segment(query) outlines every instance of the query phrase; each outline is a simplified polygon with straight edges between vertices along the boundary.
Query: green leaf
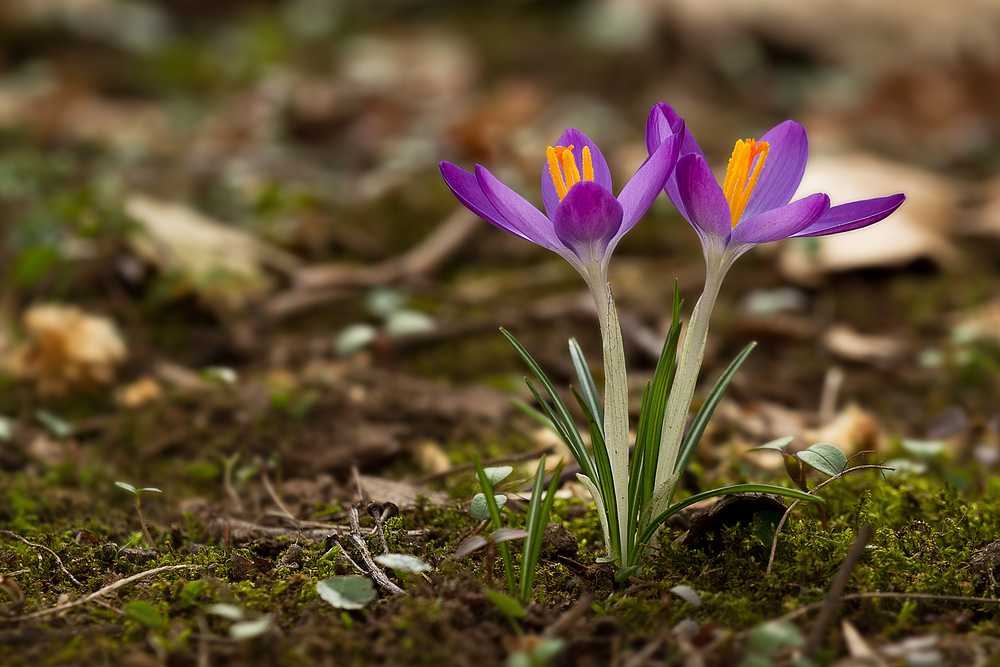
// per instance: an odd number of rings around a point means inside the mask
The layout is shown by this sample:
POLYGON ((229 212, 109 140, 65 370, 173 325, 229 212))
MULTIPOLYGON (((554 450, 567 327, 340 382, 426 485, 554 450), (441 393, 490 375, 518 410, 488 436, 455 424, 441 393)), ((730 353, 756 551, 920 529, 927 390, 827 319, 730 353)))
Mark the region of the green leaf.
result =
POLYGON ((495 591, 486 591, 485 596, 505 614, 508 618, 524 618, 525 612, 519 601, 514 598, 502 593, 495 591))
POLYGON ((499 544, 519 539, 523 539, 528 535, 527 531, 522 529, 506 527, 495 530, 491 537, 491 541, 496 544, 499 544))
POLYGON ((158 609, 149 603, 141 600, 137 600, 127 604, 122 608, 127 617, 138 622, 149 630, 161 630, 165 625, 164 618, 158 609))
POLYGON ((576 375, 580 384, 580 391, 587 405, 603 433, 604 429, 604 413, 596 385, 581 347, 575 338, 570 338, 569 343, 569 351, 576 375))
POLYGON ((484 468, 484 472, 493 486, 495 486, 507 478, 513 472, 513 468, 510 466, 500 466, 496 467, 484 468))
MULTIPOLYGON (((680 297, 679 284, 675 279, 671 317, 671 325, 654 372, 650 389, 649 402, 640 415, 632 473, 637 481, 637 498, 630 509, 637 509, 645 506, 655 491, 655 483, 664 415, 675 372, 676 360, 681 331, 680 316, 682 301, 680 297)), ((635 511, 630 511, 630 523, 634 524, 635 511)))
POLYGON ((730 364, 714 386, 709 395, 699 410, 689 430, 683 439, 675 466, 674 472, 682 474, 687 467, 701 437, 725 391, 737 372, 757 343, 751 341, 730 364))
POLYGON ((581 438, 574 421, 563 401, 549 379, 523 346, 507 331, 503 328, 499 329, 532 371, 547 393, 552 403, 552 407, 542 400, 539 393, 527 379, 526 382, 552 422, 560 436, 570 449, 585 475, 593 479, 597 478, 593 463, 581 438))
POLYGON ((942 451, 946 444, 941 440, 926 440, 904 439, 900 442, 904 450, 912 455, 922 459, 931 459, 942 451))
POLYGON ((749 449, 748 451, 752 451, 775 450, 784 453, 788 445, 794 440, 794 436, 787 436, 785 437, 775 439, 757 447, 749 449))
POLYGON ((321 598, 336 608, 351 610, 361 609, 369 602, 375 599, 376 593, 372 583, 367 577, 352 575, 325 579, 317 583, 316 588, 317 592, 321 598))
POLYGON ((137 494, 137 489, 133 486, 127 483, 119 481, 115 481, 115 485, 122 489, 127 491, 135 495, 137 494))
MULTIPOLYGON (((483 521, 490 518, 490 513, 488 504, 484 493, 477 493, 473 498, 470 505, 470 513, 478 520, 483 521)), ((503 508, 508 500, 505 494, 497 494, 493 496, 498 508, 503 508)))
POLYGON ((794 623, 787 621, 766 622, 754 629, 747 640, 748 649, 752 652, 770 656, 784 648, 802 647, 805 643, 805 639, 799 629, 794 623))
POLYGON ((189 608, 195 603, 206 585, 205 580, 195 580, 185 584, 180 593, 180 604, 182 608, 189 608))
POLYGON ((831 477, 835 476, 843 472, 847 465, 847 458, 839 448, 829 443, 816 443, 804 451, 798 453, 797 455, 800 460, 814 469, 831 477))
POLYGON ((382 566, 405 572, 416 574, 431 570, 431 566, 424 561, 411 555, 390 553, 373 557, 374 560, 382 566))
POLYGON ((538 464, 533 482, 531 499, 528 506, 526 526, 527 532, 523 548, 520 588, 520 599, 525 602, 530 600, 533 581, 542 543, 554 501, 562 469, 562 461, 559 462, 552 476, 547 492, 543 495, 546 458, 543 454, 538 464))
POLYGON ((483 536, 478 534, 474 534, 465 539, 462 543, 456 550, 453 557, 456 559, 460 559, 467 555, 488 545, 489 541, 483 536))
POLYGON ((37 409, 35 415, 38 421, 54 435, 58 438, 66 438, 72 435, 73 429, 72 425, 68 422, 62 419, 53 413, 43 409, 37 409))
MULTIPOLYGON (((493 493, 493 487, 481 464, 478 456, 473 455, 473 462, 480 485, 484 492, 483 497, 486 502, 492 524, 496 530, 503 527, 499 506, 493 493)), ((506 543, 500 543, 497 549, 501 556, 509 589, 512 594, 516 591, 516 582, 509 548, 506 543)))
POLYGON ((271 625, 272 616, 269 614, 255 620, 238 622, 233 624, 230 628, 230 637, 240 640, 253 638, 264 634, 271 625))
POLYGON ((162 493, 162 492, 159 488, 153 487, 145 487, 143 488, 137 489, 137 493, 145 492, 149 492, 162 493))
POLYGON ((232 621, 240 621, 244 619, 245 615, 243 609, 235 605, 220 603, 210 605, 206 608, 206 612, 217 615, 232 621))

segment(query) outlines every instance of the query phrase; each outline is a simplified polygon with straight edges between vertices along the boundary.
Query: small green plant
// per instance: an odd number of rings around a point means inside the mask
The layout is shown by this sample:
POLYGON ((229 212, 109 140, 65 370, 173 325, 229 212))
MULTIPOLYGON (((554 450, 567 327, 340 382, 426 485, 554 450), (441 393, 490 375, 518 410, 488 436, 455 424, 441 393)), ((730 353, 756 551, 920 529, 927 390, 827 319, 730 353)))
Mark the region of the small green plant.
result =
POLYGON ((535 635, 526 635, 518 622, 526 615, 521 601, 496 591, 487 591, 485 595, 507 618, 515 634, 515 640, 509 648, 510 652, 506 663, 507 667, 544 667, 563 648, 564 643, 562 639, 535 635))
POLYGON ((340 355, 347 356, 379 341, 384 341, 396 337, 431 332, 435 327, 434 320, 427 314, 406 307, 407 297, 398 291, 388 288, 377 288, 368 294, 366 300, 366 308, 374 316, 383 321, 380 327, 365 323, 354 323, 345 328, 336 339, 335 348, 340 355))
POLYGON ((147 543, 151 548, 155 548, 155 544, 149 530, 142 511, 140 499, 140 494, 144 492, 155 493, 163 493, 159 488, 151 487, 137 488, 125 482, 117 481, 115 485, 127 491, 133 495, 135 507, 140 523, 144 537, 147 543))
POLYGON ((460 558, 484 547, 490 546, 490 555, 495 548, 501 555, 509 591, 513 595, 518 595, 520 600, 526 602, 530 600, 536 567, 539 559, 542 540, 549 520, 562 467, 561 460, 556 468, 546 491, 544 482, 545 476, 545 458, 543 455, 536 469, 528 510, 525 530, 504 527, 500 512, 507 499, 503 494, 494 494, 494 488, 512 473, 513 469, 508 466, 483 469, 478 458, 474 458, 477 476, 482 490, 473 499, 470 511, 479 521, 490 521, 493 531, 490 540, 477 532, 466 539, 455 552, 455 558, 460 558), (507 541, 524 539, 520 569, 521 574, 520 583, 516 579, 513 561, 507 541))

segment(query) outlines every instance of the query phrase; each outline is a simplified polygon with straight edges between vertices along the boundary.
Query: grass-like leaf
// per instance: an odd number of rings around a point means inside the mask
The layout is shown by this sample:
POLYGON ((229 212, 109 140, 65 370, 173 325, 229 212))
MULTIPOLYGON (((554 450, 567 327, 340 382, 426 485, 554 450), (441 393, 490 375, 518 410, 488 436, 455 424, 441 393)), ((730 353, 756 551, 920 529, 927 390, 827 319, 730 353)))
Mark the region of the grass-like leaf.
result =
MULTIPOLYGON (((503 527, 499 506, 494 498, 493 487, 477 455, 472 457, 478 479, 488 506, 489 513, 495 530, 503 527)), ((506 543, 502 543, 497 546, 504 565, 508 587, 511 593, 516 593, 516 583, 510 551, 506 543)))
POLYGON ((604 434, 604 415, 596 385, 581 347, 575 338, 570 338, 569 343, 569 351, 576 375, 580 384, 580 392, 599 426, 604 434))
POLYGON ((607 516, 608 526, 611 538, 612 553, 620 553, 619 547, 621 539, 619 530, 617 498, 614 487, 614 478, 611 466, 610 457, 603 435, 584 400, 574 387, 573 392, 587 421, 590 431, 592 448, 597 477, 594 481, 597 486, 602 497, 607 516))
POLYGON ((532 489, 532 495, 527 512, 527 534, 523 547, 520 588, 520 599, 524 602, 530 600, 534 576, 545 532, 551 512, 562 469, 562 460, 556 467, 547 490, 543 497, 546 457, 543 455, 537 467, 532 489))

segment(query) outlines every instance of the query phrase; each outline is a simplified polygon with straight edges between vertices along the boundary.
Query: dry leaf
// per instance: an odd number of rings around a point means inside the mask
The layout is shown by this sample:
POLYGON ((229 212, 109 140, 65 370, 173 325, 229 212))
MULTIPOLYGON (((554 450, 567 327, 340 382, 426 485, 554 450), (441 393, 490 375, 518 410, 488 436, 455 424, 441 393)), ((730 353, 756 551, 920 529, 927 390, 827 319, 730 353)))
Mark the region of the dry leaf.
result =
POLYGON ((823 348, 835 355, 848 360, 876 364, 885 364, 898 359, 906 350, 906 344, 902 340, 887 336, 877 336, 861 334, 848 325, 842 323, 833 325, 822 334, 820 341, 823 348))
POLYGON ((902 265, 924 257, 940 264, 953 263, 958 257, 949 237, 954 228, 958 210, 958 198, 955 186, 949 181, 923 170, 865 155, 822 156, 810 161, 797 193, 799 197, 817 192, 829 194, 832 205, 904 192, 908 198, 899 209, 883 221, 861 230, 821 237, 794 239, 784 242, 779 257, 779 265, 783 275, 803 285, 818 285, 823 274, 867 267, 902 265))
POLYGON ((844 619, 841 624, 845 642, 847 648, 852 660, 849 664, 858 666, 885 667, 886 664, 868 644, 861 635, 853 624, 844 619))
POLYGON ((116 400, 120 406, 128 408, 136 408, 153 402, 157 400, 161 397, 163 392, 161 386, 156 380, 149 376, 143 376, 134 382, 121 388, 117 393, 116 400))
POLYGON ((848 456, 863 450, 882 450, 885 439, 881 428, 873 416, 852 402, 829 422, 814 429, 805 429, 802 437, 809 444, 823 442, 833 444, 839 448, 848 456))
POLYGON ((127 358, 127 349, 113 322, 108 318, 85 313, 76 307, 48 304, 30 307, 24 314, 23 322, 27 337, 23 344, 13 351, 6 364, 15 376, 34 382, 42 395, 61 395, 112 382, 117 368, 127 358))
POLYGON ((239 310, 268 293, 274 283, 264 269, 268 267, 289 273, 298 268, 298 260, 286 252, 262 242, 243 231, 223 224, 182 205, 161 201, 140 195, 133 195, 126 201, 126 213, 141 225, 142 232, 131 237, 131 245, 138 254, 158 267, 161 271, 179 277, 181 291, 192 290, 209 305, 239 310))
POLYGON ((976 308, 967 311, 952 318, 952 327, 955 337, 963 341, 982 340, 989 340, 995 342, 1000 342, 1000 300, 994 300, 976 308))

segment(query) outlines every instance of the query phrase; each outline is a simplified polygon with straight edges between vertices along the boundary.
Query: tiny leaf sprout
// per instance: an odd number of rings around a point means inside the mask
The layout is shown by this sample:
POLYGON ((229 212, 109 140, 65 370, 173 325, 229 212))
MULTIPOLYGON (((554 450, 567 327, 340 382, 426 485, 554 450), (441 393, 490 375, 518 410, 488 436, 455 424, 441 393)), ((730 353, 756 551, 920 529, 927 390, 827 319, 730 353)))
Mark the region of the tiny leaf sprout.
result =
POLYGON ((155 548, 155 544, 150 533, 141 508, 140 497, 141 493, 163 493, 160 489, 153 487, 136 488, 132 485, 125 482, 116 481, 115 485, 133 495, 135 507, 138 516, 145 540, 151 548, 155 548))
POLYGON ((272 615, 268 614, 255 619, 247 620, 245 612, 242 608, 232 604, 218 603, 205 608, 208 613, 233 621, 233 625, 230 628, 230 635, 233 639, 240 640, 250 639, 264 634, 270 627, 272 620, 272 615))
POLYGON ((346 610, 356 610, 361 609, 369 602, 375 599, 376 592, 372 583, 367 577, 355 575, 328 578, 317 583, 316 590, 320 597, 334 607, 346 610))

